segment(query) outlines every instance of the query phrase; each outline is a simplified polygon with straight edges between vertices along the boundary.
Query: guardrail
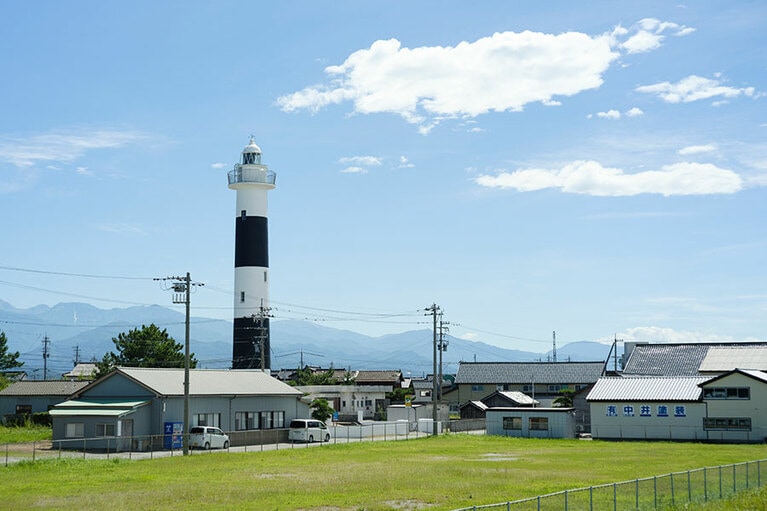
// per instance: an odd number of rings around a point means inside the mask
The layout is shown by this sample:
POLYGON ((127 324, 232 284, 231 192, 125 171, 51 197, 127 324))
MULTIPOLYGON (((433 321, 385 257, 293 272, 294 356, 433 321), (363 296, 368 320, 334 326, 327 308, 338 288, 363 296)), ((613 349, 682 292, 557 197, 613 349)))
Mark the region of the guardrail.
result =
POLYGON ((453 511, 500 510, 510 511, 571 510, 654 510, 731 498, 739 492, 761 486, 766 483, 761 471, 767 460, 760 460, 698 469, 672 473, 651 477, 568 490, 515 501, 461 508, 453 511))

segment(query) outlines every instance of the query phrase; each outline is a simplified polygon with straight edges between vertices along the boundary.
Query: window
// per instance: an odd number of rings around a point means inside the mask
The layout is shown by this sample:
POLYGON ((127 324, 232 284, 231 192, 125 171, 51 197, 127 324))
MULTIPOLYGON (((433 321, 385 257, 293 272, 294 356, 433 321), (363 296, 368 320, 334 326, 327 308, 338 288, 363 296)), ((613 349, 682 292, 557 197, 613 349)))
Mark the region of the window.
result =
POLYGON ((65 438, 71 438, 84 437, 84 423, 67 423, 65 430, 65 438))
POLYGON ((705 430, 730 430, 751 431, 751 418, 715 418, 707 417, 703 419, 703 425, 705 430))
POLYGON ((100 437, 115 436, 115 423, 97 423, 95 426, 95 436, 100 437))
POLYGON ((558 392, 561 390, 567 390, 569 386, 565 385, 550 385, 548 386, 549 392, 558 392))
POLYGON ((529 430, 533 430, 546 431, 549 429, 548 424, 548 418, 544 417, 529 417, 529 430))
POLYGON ((209 426, 220 427, 220 414, 208 413, 210 414, 196 414, 194 417, 194 422, 196 426, 209 426))
POLYGON ((15 413, 18 414, 31 414, 32 412, 32 405, 24 405, 18 404, 17 406, 16 404, 16 409, 15 413))
POLYGON ((244 303, 245 301, 245 293, 246 292, 242 291, 240 293, 240 303, 244 303))
POLYGON ((522 417, 503 417, 503 430, 522 430, 522 417))
POLYGON ((480 392, 484 391, 484 386, 482 385, 472 385, 472 389, 471 387, 472 392, 480 392))
POLYGON ((750 387, 711 387, 704 389, 704 399, 750 399, 750 387))
POLYGON ((264 429, 271 429, 273 428, 272 421, 272 413, 270 412, 262 412, 260 413, 261 421, 261 428, 264 429))
POLYGON ((257 412, 235 412, 235 430, 239 431, 248 430, 252 430, 259 429, 258 414, 257 412))
POLYGON ((522 390, 522 392, 526 392, 525 393, 534 391, 533 390, 533 386, 531 385, 523 385, 522 390))
POLYGON ((420 392, 419 390, 420 397, 430 397, 431 395, 431 391, 429 390, 421 390, 420 392))

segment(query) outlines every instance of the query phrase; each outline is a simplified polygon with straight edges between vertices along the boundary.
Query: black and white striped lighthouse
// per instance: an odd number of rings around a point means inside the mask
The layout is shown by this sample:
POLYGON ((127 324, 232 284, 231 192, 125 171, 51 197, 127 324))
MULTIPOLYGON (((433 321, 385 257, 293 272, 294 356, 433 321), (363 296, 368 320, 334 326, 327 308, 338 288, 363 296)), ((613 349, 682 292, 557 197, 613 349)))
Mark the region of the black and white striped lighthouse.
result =
POLYGON ((262 151, 251 136, 249 143, 242 151, 241 161, 228 174, 228 187, 236 191, 236 212, 235 249, 233 354, 232 369, 264 368, 270 369, 269 318, 269 288, 267 192, 275 187, 276 174, 261 163, 262 151))

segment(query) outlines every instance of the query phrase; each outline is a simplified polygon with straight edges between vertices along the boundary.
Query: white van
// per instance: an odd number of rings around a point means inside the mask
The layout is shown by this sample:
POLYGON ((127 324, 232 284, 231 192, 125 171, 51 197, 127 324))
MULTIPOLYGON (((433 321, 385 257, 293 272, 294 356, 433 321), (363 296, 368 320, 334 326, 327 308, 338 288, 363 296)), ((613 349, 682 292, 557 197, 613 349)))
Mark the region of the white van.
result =
POLYGON ((331 437, 328 429, 324 422, 313 419, 295 419, 290 422, 288 436, 288 440, 292 442, 301 441, 310 443, 315 441, 328 442, 331 437))

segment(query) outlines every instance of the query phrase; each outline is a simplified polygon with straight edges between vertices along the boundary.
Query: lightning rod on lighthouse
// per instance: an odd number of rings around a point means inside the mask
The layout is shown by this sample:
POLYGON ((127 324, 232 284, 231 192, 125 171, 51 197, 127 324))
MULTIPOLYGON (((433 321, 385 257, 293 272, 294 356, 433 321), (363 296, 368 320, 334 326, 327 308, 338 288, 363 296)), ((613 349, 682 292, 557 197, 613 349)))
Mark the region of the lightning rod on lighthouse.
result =
POLYGON ((262 152, 252 136, 241 154, 241 159, 228 174, 228 187, 236 191, 234 305, 233 350, 232 369, 261 368, 270 369, 269 314, 269 282, 267 192, 275 188, 276 174, 261 162, 262 152))

